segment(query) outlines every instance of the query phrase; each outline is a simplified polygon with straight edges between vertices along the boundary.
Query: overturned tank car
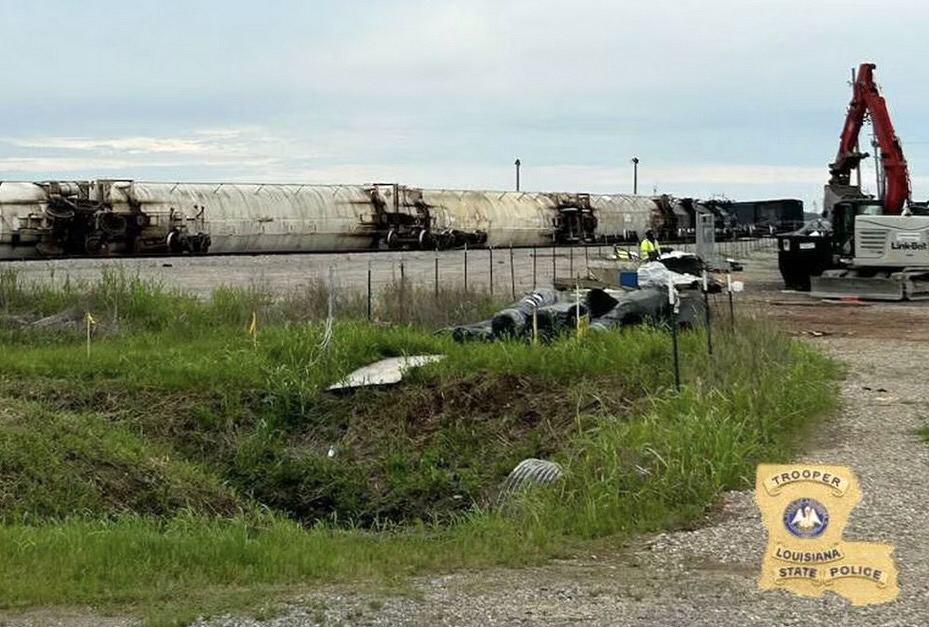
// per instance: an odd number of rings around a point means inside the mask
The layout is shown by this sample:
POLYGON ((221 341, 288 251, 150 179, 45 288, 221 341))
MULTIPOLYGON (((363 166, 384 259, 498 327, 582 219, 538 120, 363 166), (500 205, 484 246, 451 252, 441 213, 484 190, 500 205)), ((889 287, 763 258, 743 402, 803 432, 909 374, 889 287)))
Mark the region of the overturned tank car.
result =
POLYGON ((173 183, 127 180, 102 179, 82 181, 0 182, 0 259, 153 254, 247 254, 350 251, 386 249, 443 249, 459 247, 521 247, 635 241, 650 227, 664 233, 679 222, 667 201, 638 196, 577 193, 426 189, 391 183, 356 185, 248 184, 238 183, 173 183))

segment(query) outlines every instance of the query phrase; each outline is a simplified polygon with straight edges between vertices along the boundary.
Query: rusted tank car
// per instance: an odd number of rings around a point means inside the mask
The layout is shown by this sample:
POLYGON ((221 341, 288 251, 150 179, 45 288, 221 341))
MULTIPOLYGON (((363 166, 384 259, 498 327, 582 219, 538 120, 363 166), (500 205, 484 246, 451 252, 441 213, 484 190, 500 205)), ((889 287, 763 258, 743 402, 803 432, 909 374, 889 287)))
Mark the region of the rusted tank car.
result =
POLYGON ((394 184, 348 185, 298 185, 219 183, 173 183, 104 179, 87 181, 0 182, 0 259, 15 259, 55 256, 87 256, 197 253, 202 254, 319 252, 401 248, 440 249, 459 246, 519 247, 634 240, 667 220, 666 212, 651 198, 624 195, 424 189, 394 184))

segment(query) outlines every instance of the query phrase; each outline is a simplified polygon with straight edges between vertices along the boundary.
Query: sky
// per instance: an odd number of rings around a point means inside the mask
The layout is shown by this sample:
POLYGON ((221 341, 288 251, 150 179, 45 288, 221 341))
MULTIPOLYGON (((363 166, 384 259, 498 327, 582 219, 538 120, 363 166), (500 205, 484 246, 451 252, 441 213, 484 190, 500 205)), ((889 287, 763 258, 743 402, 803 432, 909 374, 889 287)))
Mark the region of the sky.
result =
MULTIPOLYGON (((238 181, 360 184, 391 181, 422 187, 512 190, 519 157, 522 190, 632 193, 634 156, 638 158, 638 192, 705 198, 803 198, 808 212, 818 209, 850 97, 850 70, 871 61, 910 165, 914 199, 929 198, 929 4, 923 0, 701 0, 381 0, 149 1, 0 0, 5 81, 0 94, 0 180, 119 178, 180 181, 238 181)), ((870 159, 862 174, 865 189, 875 192, 870 159)))

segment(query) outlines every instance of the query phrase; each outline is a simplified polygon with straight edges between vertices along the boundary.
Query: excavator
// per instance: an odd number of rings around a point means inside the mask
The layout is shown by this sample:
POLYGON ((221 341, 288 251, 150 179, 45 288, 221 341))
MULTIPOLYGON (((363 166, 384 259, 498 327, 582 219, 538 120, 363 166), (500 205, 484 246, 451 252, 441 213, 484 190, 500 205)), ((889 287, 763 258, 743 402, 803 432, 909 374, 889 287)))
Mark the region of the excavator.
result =
POLYGON ((824 189, 823 215, 827 229, 818 224, 778 238, 779 264, 786 287, 810 291, 811 296, 823 298, 852 298, 872 300, 912 300, 929 298, 929 213, 926 203, 913 203, 907 164, 900 141, 896 134, 884 99, 880 94, 873 77, 875 63, 862 63, 851 82, 853 90, 835 161, 829 165, 830 178, 824 189), (859 151, 859 132, 868 117, 874 130, 878 189, 877 197, 861 192, 859 164, 870 154, 859 151))

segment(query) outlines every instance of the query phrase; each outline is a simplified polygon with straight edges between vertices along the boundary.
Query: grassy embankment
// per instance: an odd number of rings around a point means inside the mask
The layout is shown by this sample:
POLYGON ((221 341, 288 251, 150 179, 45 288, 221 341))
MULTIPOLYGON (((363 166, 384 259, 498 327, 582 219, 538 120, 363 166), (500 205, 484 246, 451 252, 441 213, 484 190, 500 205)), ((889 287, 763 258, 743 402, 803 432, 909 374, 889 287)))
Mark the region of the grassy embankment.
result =
POLYGON ((111 273, 95 285, 47 287, 22 284, 8 271, 0 277, 0 603, 6 609, 77 604, 140 614, 150 622, 183 621, 203 613, 257 608, 264 601, 292 594, 307 583, 367 580, 398 583, 410 574, 503 564, 531 564, 634 532, 684 525, 700 516, 722 490, 750 486, 756 462, 787 459, 801 431, 835 404, 836 365, 758 320, 740 319, 738 334, 717 332, 715 355, 707 357, 702 333, 682 335, 685 391, 671 393, 670 338, 660 330, 645 328, 536 345, 517 342, 459 345, 422 329, 481 317, 493 308, 487 297, 393 288, 378 307, 378 318, 409 323, 391 326, 362 322, 363 303, 354 298, 337 301, 331 344, 323 349, 325 290, 314 285, 277 303, 255 290, 217 290, 208 303, 111 273), (335 396, 321 389, 354 368, 384 356, 442 352, 448 359, 415 372, 398 388, 335 396), (494 489, 518 460, 531 456, 558 460, 567 475, 554 489, 533 493, 517 508, 494 508, 494 489), (82 315, 89 310, 97 321, 89 358, 86 352, 82 315), (260 316, 257 343, 246 331, 254 311, 260 316))

